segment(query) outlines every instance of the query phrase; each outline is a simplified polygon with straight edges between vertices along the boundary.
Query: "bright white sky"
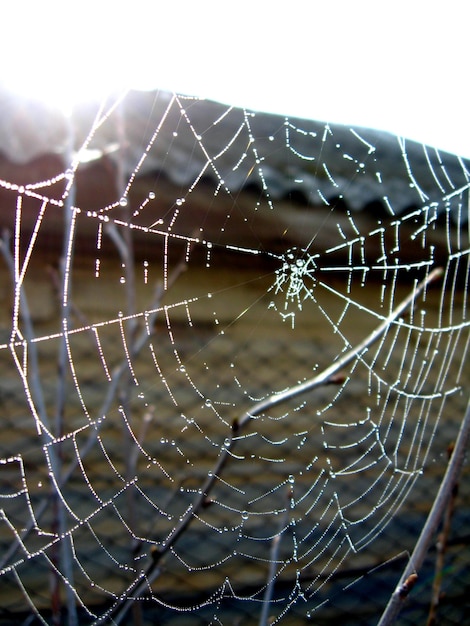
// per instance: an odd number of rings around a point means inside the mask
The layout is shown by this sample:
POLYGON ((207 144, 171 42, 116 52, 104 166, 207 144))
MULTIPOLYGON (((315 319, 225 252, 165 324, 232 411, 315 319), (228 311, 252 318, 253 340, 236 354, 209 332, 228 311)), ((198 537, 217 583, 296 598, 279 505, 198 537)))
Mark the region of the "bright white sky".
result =
POLYGON ((116 1, 19 0, 2 6, 0 41, 1 66, 0 81, 19 92, 47 100, 67 109, 75 102, 102 95, 105 90, 126 87, 167 89, 260 110, 387 130, 470 158, 468 43, 470 3, 465 0, 354 1, 350 0, 225 0, 143 0, 116 1))

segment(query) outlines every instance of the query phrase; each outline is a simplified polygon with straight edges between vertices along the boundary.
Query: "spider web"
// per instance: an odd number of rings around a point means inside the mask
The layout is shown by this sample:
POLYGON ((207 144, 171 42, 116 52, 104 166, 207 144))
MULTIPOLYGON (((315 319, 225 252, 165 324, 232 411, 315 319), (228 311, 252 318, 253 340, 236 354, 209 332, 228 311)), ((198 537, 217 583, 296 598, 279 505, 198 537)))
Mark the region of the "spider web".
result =
POLYGON ((454 436, 467 401, 469 325, 467 307, 469 264, 468 209, 469 170, 462 159, 377 132, 259 114, 173 94, 125 94, 96 108, 76 113, 63 133, 59 169, 29 182, 1 179, 4 312, 0 350, 4 433, 0 464, 0 541, 3 618, 29 614, 46 623, 65 610, 71 623, 120 623, 138 609, 160 623, 254 623, 281 622, 293 615, 317 616, 326 601, 341 597, 349 583, 336 583, 341 571, 357 567, 373 573, 383 563, 412 548, 422 516, 408 539, 399 528, 408 505, 446 469, 441 451, 454 436), (90 194, 82 191, 97 154, 100 166, 90 194), (379 544, 390 530, 392 544, 379 544))

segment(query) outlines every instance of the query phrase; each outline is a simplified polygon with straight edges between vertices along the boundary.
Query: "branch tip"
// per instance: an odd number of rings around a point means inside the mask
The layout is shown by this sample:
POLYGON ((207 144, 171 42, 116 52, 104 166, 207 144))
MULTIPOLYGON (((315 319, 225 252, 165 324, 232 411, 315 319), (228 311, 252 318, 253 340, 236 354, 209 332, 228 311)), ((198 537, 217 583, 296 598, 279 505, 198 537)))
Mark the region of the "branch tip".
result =
POLYGON ((338 385, 343 384, 346 380, 346 376, 342 373, 338 372, 338 373, 332 375, 327 379, 326 384, 333 384, 338 385))
POLYGON ((441 279, 444 274, 444 269, 440 267, 436 267, 429 275, 428 279, 429 283, 436 282, 436 281, 441 279))
POLYGON ((407 597, 415 585, 418 579, 418 575, 416 573, 412 573, 399 588, 398 593, 399 597, 403 599, 407 597))
POLYGON ((163 553, 160 548, 156 546, 152 546, 150 549, 150 554, 152 559, 155 564, 159 562, 159 561, 163 555, 163 553))

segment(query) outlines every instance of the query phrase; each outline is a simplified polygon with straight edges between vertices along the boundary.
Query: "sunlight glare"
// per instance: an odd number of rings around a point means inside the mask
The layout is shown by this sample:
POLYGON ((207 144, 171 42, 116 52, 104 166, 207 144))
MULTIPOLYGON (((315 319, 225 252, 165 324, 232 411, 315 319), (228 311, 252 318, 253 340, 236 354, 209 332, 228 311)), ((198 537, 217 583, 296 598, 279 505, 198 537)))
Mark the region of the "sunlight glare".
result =
MULTIPOLYGON (((10 8, 10 22, 18 24, 16 28, 8 29, 3 35, 2 47, 10 51, 8 63, 2 67, 1 81, 4 87, 23 98, 37 100, 68 113, 75 104, 101 98, 109 91, 119 87, 122 75, 120 66, 125 60, 122 46, 114 45, 110 31, 103 30, 104 15, 97 14, 91 19, 89 13, 81 11, 77 4, 74 13, 65 14, 60 2, 47 2, 28 5, 28 16, 12 15, 21 5, 17 4, 10 8), (105 64, 103 50, 107 50, 112 63, 105 64)), ((101 6, 97 3, 98 12, 101 6)))
POLYGON ((369 1, 354 3, 337 0, 314 3, 299 1, 290 4, 241 0, 223 6, 213 0, 196 2, 159 3, 136 0, 130 2, 46 0, 28 3, 10 3, 1 13, 5 27, 0 42, 3 64, 0 81, 9 90, 29 99, 38 99, 69 114, 74 105, 128 89, 163 89, 261 111, 384 130, 470 157, 470 145, 462 69, 466 55, 465 11, 439 10, 428 3, 396 1, 393 11, 369 1))

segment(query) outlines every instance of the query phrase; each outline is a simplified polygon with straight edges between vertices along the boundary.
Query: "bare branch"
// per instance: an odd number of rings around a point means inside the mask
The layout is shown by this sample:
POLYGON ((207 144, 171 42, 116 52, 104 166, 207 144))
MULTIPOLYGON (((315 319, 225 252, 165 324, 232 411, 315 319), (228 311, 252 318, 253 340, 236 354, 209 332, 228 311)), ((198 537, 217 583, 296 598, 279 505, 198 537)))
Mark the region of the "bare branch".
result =
MULTIPOLYGON (((451 524, 458 492, 458 481, 453 486, 445 512, 441 531, 437 540, 437 551, 435 569, 435 574, 433 584, 433 590, 429 613, 426 626, 432 626, 437 623, 437 611, 441 596, 441 588, 444 572, 444 568, 445 556, 450 532, 451 528, 451 524)), ((450 461, 454 448, 454 443, 448 447, 448 458, 450 461)))
MULTIPOLYGON (((165 291, 160 282, 155 289, 154 297, 149 307, 150 312, 146 319, 146 323, 132 345, 132 354, 136 357, 148 341, 156 320, 160 311, 160 303, 165 291)), ((106 396, 98 415, 106 415, 117 392, 121 378, 128 370, 127 359, 123 359, 113 372, 106 396)), ((30 521, 21 534, 21 540, 24 541, 34 528, 50 505, 50 494, 38 504, 35 510, 35 520, 30 521)), ((97 421, 88 438, 80 452, 81 460, 85 459, 96 443, 103 422, 97 421)), ((29 383, 40 401, 39 406, 45 406, 42 397, 42 391, 39 380, 38 368, 30 366, 29 371, 29 383)), ((69 480, 78 466, 78 460, 76 456, 64 470, 61 475, 58 487, 62 488, 69 480)), ((176 265, 168 278, 167 289, 173 285, 182 272, 186 271, 186 263, 183 257, 180 262, 176 265)), ((8 233, 4 233, 3 238, 0 242, 0 248, 9 268, 13 262, 11 252, 8 245, 9 240, 8 233)), ((5 566, 20 547, 21 542, 14 542, 2 557, 0 561, 0 569, 5 566)), ((36 345, 33 340, 32 324, 26 335, 26 341, 29 347, 29 355, 33 359, 36 349, 36 345)), ((47 424, 47 416, 44 408, 39 411, 41 424, 47 424)), ((26 300, 22 294, 22 307, 23 317, 28 310, 26 300)), ((32 319, 26 315, 25 322, 32 319)), ((50 439, 46 438, 44 443, 49 443, 50 439)))
POLYGON ((115 620, 118 625, 126 615, 132 603, 131 596, 138 597, 150 589, 150 585, 160 575, 160 569, 158 565, 162 558, 180 537, 203 506, 232 453, 242 429, 255 417, 267 410, 291 399, 324 385, 337 384, 343 379, 337 373, 355 359, 360 358, 364 352, 382 336, 394 321, 398 319, 408 308, 412 307, 419 296, 430 284, 440 278, 442 272, 441 268, 436 268, 412 290, 410 294, 361 342, 316 376, 281 393, 275 394, 264 400, 255 404, 238 419, 233 420, 230 436, 226 440, 213 469, 208 475, 197 496, 180 521, 161 544, 152 554, 152 562, 141 576, 127 591, 126 595, 117 601, 105 616, 116 615, 117 611, 122 607, 115 620))
POLYGON ((454 450, 438 492, 425 524, 422 529, 418 540, 407 566, 404 571, 397 587, 391 596, 388 604, 377 626, 389 626, 394 623, 395 619, 399 612, 408 593, 404 594, 403 590, 409 577, 419 571, 426 555, 433 536, 439 524, 457 481, 461 471, 470 434, 470 400, 457 437, 454 450))
POLYGON ((278 531, 271 541, 270 561, 270 565, 268 573, 268 580, 263 600, 263 607, 259 622, 259 626, 268 626, 269 610, 272 602, 272 598, 276 576, 278 568, 278 559, 282 536, 288 524, 288 518, 292 497, 292 490, 289 485, 288 496, 289 503, 279 521, 278 527, 278 531))

